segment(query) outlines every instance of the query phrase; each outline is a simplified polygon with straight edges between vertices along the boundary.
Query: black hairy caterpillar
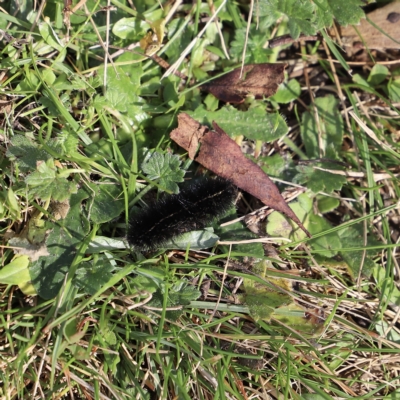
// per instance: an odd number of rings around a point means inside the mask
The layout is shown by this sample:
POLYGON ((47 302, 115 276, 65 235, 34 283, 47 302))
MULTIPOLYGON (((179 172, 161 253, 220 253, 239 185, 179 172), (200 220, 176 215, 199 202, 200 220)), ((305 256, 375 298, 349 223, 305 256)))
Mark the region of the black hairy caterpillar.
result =
POLYGON ((159 200, 131 216, 129 222, 127 237, 128 242, 134 249, 145 251, 160 248, 168 241, 190 231, 203 229, 216 219, 223 216, 233 204, 237 193, 236 187, 230 182, 222 178, 217 177, 216 179, 206 178, 195 180, 182 188, 179 194, 173 195, 165 195, 159 200))

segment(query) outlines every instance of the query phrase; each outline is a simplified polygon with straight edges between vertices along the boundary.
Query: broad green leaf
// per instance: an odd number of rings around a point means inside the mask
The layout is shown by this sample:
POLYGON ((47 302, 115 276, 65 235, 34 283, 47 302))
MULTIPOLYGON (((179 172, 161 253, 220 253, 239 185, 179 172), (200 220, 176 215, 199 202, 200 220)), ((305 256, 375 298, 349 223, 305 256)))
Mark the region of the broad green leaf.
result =
POLYGON ((67 155, 69 156, 73 156, 78 154, 79 139, 77 135, 74 133, 67 130, 63 130, 61 134, 57 136, 57 140, 62 149, 62 153, 67 155))
POLYGON ((319 196, 318 199, 318 208, 319 212, 323 213, 327 213, 332 211, 337 208, 340 204, 340 200, 336 198, 325 196, 319 196))
POLYGON ((332 26, 334 17, 340 25, 358 24, 360 19, 364 17, 364 13, 361 7, 365 5, 363 1, 359 0, 319 0, 314 2, 303 0, 260 0, 255 3, 254 12, 254 16, 260 17, 265 17, 267 26, 273 24, 283 15, 287 16, 290 33, 293 38, 297 38, 301 33, 306 34, 313 34, 318 30, 332 26))
POLYGON ((313 158, 320 158, 341 159, 338 155, 342 144, 343 136, 343 119, 339 110, 339 101, 332 95, 315 99, 315 110, 318 114, 318 122, 316 119, 314 112, 307 112, 303 113, 301 128, 301 135, 308 157, 313 158))
POLYGON ((307 35, 315 34, 316 30, 315 23, 315 16, 313 13, 313 5, 310 1, 304 0, 288 0, 280 2, 281 6, 281 10, 288 18, 288 26, 290 34, 293 38, 297 38, 303 33, 307 35))
POLYGON ((178 95, 177 88, 177 83, 173 81, 169 81, 171 82, 166 82, 164 85, 163 96, 164 102, 165 102, 171 107, 178 102, 180 96, 178 95))
POLYGON ((316 23, 317 29, 320 30, 326 27, 331 27, 333 23, 334 20, 334 16, 329 6, 328 0, 320 0, 316 2, 315 1, 316 23))
POLYGON ((39 98, 39 104, 40 104, 47 108, 49 116, 53 117, 60 118, 62 114, 61 113, 59 107, 60 103, 65 110, 66 110, 70 109, 70 105, 71 106, 69 97, 63 95, 61 100, 60 98, 58 105, 54 103, 54 101, 49 97, 48 93, 44 92, 43 93, 44 95, 39 98))
POLYGON ((391 80, 388 85, 389 95, 390 100, 394 102, 400 102, 400 79, 394 79, 396 80, 391 80))
POLYGON ((276 177, 284 180, 291 181, 293 177, 294 163, 289 154, 283 153, 285 154, 275 154, 271 156, 262 156, 255 160, 258 164, 268 176, 272 177, 276 177))
POLYGON ((49 153, 39 147, 35 142, 24 135, 16 135, 11 138, 11 146, 9 146, 7 150, 6 155, 10 160, 14 161, 18 164, 21 171, 25 172, 32 171, 36 170, 36 165, 38 161, 46 161, 51 157, 49 153))
POLYGON ((130 41, 138 41, 145 35, 147 30, 150 27, 148 23, 138 18, 132 17, 127 18, 121 18, 113 25, 112 32, 114 35, 122 39, 126 39, 130 41))
POLYGON ((95 261, 82 263, 77 270, 74 279, 74 284, 80 288, 84 293, 91 295, 95 294, 99 289, 111 279, 114 266, 110 263, 108 259, 104 258, 95 261))
POLYGON ((169 242, 165 243, 166 244, 162 247, 166 249, 170 248, 186 250, 188 247, 193 250, 196 249, 203 249, 212 248, 216 244, 219 239, 217 235, 213 233, 212 229, 206 229, 204 230, 196 231, 192 231, 185 234, 169 242))
POLYGON ((278 102, 276 103, 286 104, 298 98, 301 93, 301 87, 297 80, 296 79, 292 79, 286 83, 282 83, 279 87, 277 92, 273 97, 272 95, 271 100, 278 102))
POLYGON ((183 182, 185 171, 180 168, 181 161, 177 155, 173 155, 170 153, 163 154, 158 152, 154 152, 147 156, 141 167, 143 171, 147 175, 150 180, 159 180, 158 183, 162 190, 166 190, 174 193, 178 193, 179 189, 176 182, 183 182))
POLYGON ((29 70, 29 71, 24 77, 18 84, 15 89, 16 92, 27 92, 36 91, 39 85, 39 80, 37 76, 33 71, 29 70))
POLYGON ((360 85, 365 86, 367 88, 371 88, 370 84, 368 82, 364 77, 359 74, 355 74, 352 76, 352 80, 356 83, 360 85))
MULTIPOLYGON (((363 258, 363 251, 348 251, 346 252, 341 252, 340 254, 347 265, 349 274, 351 275, 353 279, 357 279, 360 269, 362 264, 362 276, 366 277, 370 276, 372 271, 376 265, 376 264, 371 258, 367 256, 363 258)), ((361 243, 359 241, 358 245, 362 247, 361 243)), ((344 244, 350 247, 348 242, 344 244)), ((367 252, 367 254, 372 252, 367 252)))
POLYGON ((165 52, 168 58, 170 64, 174 63, 179 57, 182 53, 184 49, 188 46, 192 39, 193 35, 193 28, 191 24, 188 24, 186 19, 177 17, 179 18, 175 18, 168 23, 168 38, 171 40, 173 37, 175 39, 169 43, 168 47, 165 52))
POLYGON ((279 2, 272 0, 267 0, 263 1, 256 1, 254 4, 254 9, 253 14, 255 18, 265 18, 264 22, 261 26, 270 26, 275 24, 277 20, 282 17, 282 13, 280 11, 279 6, 279 2))
POLYGON ((368 79, 368 82, 373 86, 378 85, 384 81, 388 76, 389 75, 389 71, 387 67, 383 65, 379 64, 375 64, 377 65, 374 65, 370 72, 368 79))
POLYGON ((37 261, 32 261, 30 272, 32 282, 37 292, 42 298, 49 299, 57 295, 67 272, 76 254, 77 248, 82 242, 89 231, 89 224, 82 212, 82 202, 90 196, 85 190, 80 189, 77 194, 72 195, 70 201, 70 209, 67 216, 63 221, 63 225, 49 222, 47 226, 49 230, 48 236, 43 244, 47 247, 48 255, 39 257, 37 261))
POLYGON ((86 146, 85 149, 86 154, 92 159, 101 161, 105 159, 113 159, 114 157, 113 151, 113 147, 109 140, 103 137, 99 140, 90 144, 90 145, 86 146))
POLYGON ((207 111, 202 105, 193 112, 186 112, 199 122, 210 126, 213 121, 217 122, 220 127, 231 137, 241 136, 242 135, 252 140, 260 140, 264 142, 270 142, 278 139, 286 134, 288 130, 286 123, 280 114, 276 113, 268 113, 262 108, 251 108, 245 112, 239 110, 231 106, 225 106, 216 112, 207 111))
POLYGON ((47 185, 55 179, 56 175, 56 171, 53 159, 50 159, 45 162, 42 161, 37 163, 37 170, 26 177, 25 181, 28 185, 35 186, 42 185, 47 185))
MULTIPOLYGON (((289 238, 295 241, 306 238, 306 234, 292 221, 275 210, 269 216, 267 222, 266 230, 269 236, 289 238)), ((296 201, 290 203, 289 206, 307 229, 309 229, 309 216, 312 210, 312 199, 306 194, 301 194, 296 201)))
MULTIPOLYGON (((239 241, 250 241, 254 239, 259 237, 251 232, 243 223, 239 221, 233 224, 229 224, 222 227, 218 225, 237 218, 236 209, 232 208, 228 214, 224 218, 219 221, 215 227, 216 234, 220 237, 220 241, 232 242, 239 241)), ((261 243, 253 243, 243 243, 228 245, 223 245, 227 252, 228 252, 230 248, 235 252, 251 254, 255 258, 264 256, 264 250, 261 243)))
POLYGON ((204 102, 207 108, 207 110, 213 112, 217 110, 219 106, 219 101, 214 95, 210 94, 208 94, 205 99, 204 102))
POLYGON ((20 219, 21 213, 21 207, 14 192, 11 187, 7 189, 6 205, 7 205, 12 216, 17 219, 20 219))
POLYGON ((336 165, 331 163, 314 163, 316 164, 304 165, 300 165, 296 167, 297 172, 298 171, 297 175, 293 178, 294 182, 301 184, 306 184, 308 188, 315 193, 322 192, 331 193, 336 190, 341 190, 342 187, 347 181, 346 177, 341 175, 336 174, 314 168, 315 167, 320 167, 328 169, 337 170, 343 170, 336 165))
POLYGON ((382 291, 382 297, 387 301, 397 306, 400 306, 400 291, 397 287, 396 284, 390 276, 387 276, 387 271, 380 265, 375 265, 372 272, 373 276, 376 281, 378 286, 382 291), (385 290, 382 289, 385 288, 385 290))
POLYGON ((29 264, 29 257, 25 255, 21 256, 17 256, 11 262, 0 269, 0 284, 20 285, 30 281, 31 279, 28 268, 29 264))
POLYGON ((263 16, 269 15, 276 21, 278 16, 286 16, 288 21, 288 26, 290 33, 293 38, 298 38, 301 33, 309 35, 315 34, 316 30, 316 22, 315 7, 314 3, 307 0, 259 0, 253 14, 263 16))
POLYGON ((32 296, 37 294, 31 282, 31 279, 29 271, 29 257, 25 255, 19 255, 14 258, 9 264, 0 269, 0 283, 3 284, 17 285, 22 292, 26 295, 32 296))
MULTIPOLYGON (((29 256, 22 253, 18 253, 18 254, 11 262, 0 269, 0 283, 3 284, 13 285, 17 285, 22 292, 26 295, 35 295, 37 294, 31 282, 31 279, 29 271, 29 256)), ((9 242, 9 245, 13 246, 14 245, 9 242)), ((18 246, 18 243, 15 244, 18 246)))
MULTIPOLYGON (((187 281, 182 280, 177 282, 170 288, 168 292, 168 296, 167 307, 173 307, 189 305, 191 300, 195 300, 201 295, 200 291, 193 286, 189 285, 187 281)), ((163 301, 164 293, 159 287, 153 294, 152 301, 148 304, 154 307, 163 307, 163 301)), ((168 310, 166 313, 166 318, 172 320, 176 320, 182 314, 183 310, 168 310)))
POLYGON ((69 181, 65 178, 56 177, 52 182, 47 185, 40 185, 34 188, 29 191, 31 195, 42 199, 46 199, 50 198, 57 201, 63 201, 69 198, 71 194, 76 193, 77 191, 77 185, 74 181, 69 181))
MULTIPOLYGON (((132 121, 136 121, 137 125, 141 125, 146 120, 152 118, 149 114, 144 111, 144 107, 145 103, 138 103, 140 102, 133 104, 127 106, 127 118, 131 118, 130 124, 131 123, 132 124, 131 120, 132 121)), ((131 133, 132 132, 132 128, 130 125, 130 129, 129 132, 131 133)))
MULTIPOLYGON (((94 336, 93 341, 94 344, 99 346, 102 348, 110 348, 114 342, 113 336, 116 335, 112 331, 113 327, 105 323, 104 322, 104 326, 100 327, 102 328, 96 331, 100 332, 94 336)), ((117 374, 118 370, 118 364, 122 361, 118 353, 114 351, 113 352, 107 351, 104 354, 104 364, 107 369, 113 376, 117 374)))
POLYGON ((145 266, 141 267, 138 271, 138 276, 134 277, 133 281, 133 285, 135 289, 139 291, 143 291, 151 293, 155 292, 163 286, 166 279, 167 274, 165 268, 155 265, 145 266))
POLYGON ((273 311, 271 316, 274 321, 278 321, 284 324, 292 329, 294 329, 302 334, 305 334, 313 336, 320 334, 324 326, 324 319, 317 316, 318 310, 308 310, 298 304, 292 303, 291 304, 282 306, 273 311), (310 317, 306 318, 308 314, 310 317))
POLYGON ((359 23, 360 19, 365 16, 363 11, 361 7, 365 5, 362 0, 326 0, 329 6, 329 10, 333 13, 334 17, 340 25, 348 25, 350 24, 355 25, 359 23))
POLYGON ((391 325, 385 321, 384 320, 380 320, 375 324, 375 328, 378 334, 390 341, 395 343, 400 344, 400 334, 395 329, 391 329, 391 325))
MULTIPOLYGON (((265 32, 258 31, 253 25, 250 30, 250 31, 246 48, 245 64, 259 63, 263 63, 268 62, 272 51, 264 48, 266 40, 265 32)), ((243 49, 245 45, 246 28, 235 29, 235 37, 231 44, 230 53, 232 57, 238 61, 242 59, 243 49)))
POLYGON ((103 236, 96 236, 89 244, 88 248, 86 252, 89 254, 100 253, 106 251, 110 251, 120 249, 127 249, 127 243, 125 239, 121 238, 111 238, 103 236))
POLYGON ((360 0, 319 0, 315 2, 316 7, 317 23, 318 29, 322 29, 325 27, 331 27, 334 18, 341 25, 347 25, 351 24, 356 25, 360 22, 360 19, 364 17, 364 13, 361 7, 362 7, 366 4, 360 0))
POLYGON ((37 295, 37 293, 34 286, 33 286, 31 282, 26 282, 18 285, 19 289, 26 295, 28 296, 32 296, 37 295))
POLYGON ((25 181, 28 186, 31 195, 46 200, 52 198, 53 200, 62 201, 70 197, 71 194, 77 192, 77 186, 75 182, 68 181, 67 178, 60 176, 56 170, 53 159, 50 159, 45 162, 38 163, 37 170, 26 177, 25 181))
POLYGON ((342 243, 342 249, 350 249, 347 251, 342 251, 339 253, 348 266, 348 270, 353 279, 357 278, 360 272, 360 268, 362 265, 362 276, 369 277, 374 269, 376 265, 372 258, 378 253, 379 250, 368 250, 368 246, 372 246, 382 244, 369 232, 368 232, 365 258, 363 258, 364 252, 363 250, 351 250, 351 248, 360 248, 364 247, 364 239, 363 224, 357 224, 339 231, 338 234, 342 243))
POLYGON ((260 282, 257 280, 249 278, 244 278, 243 285, 245 293, 243 297, 245 303, 248 307, 251 315, 256 320, 260 319, 268 321, 270 320, 273 313, 279 307, 293 303, 293 300, 289 293, 292 289, 290 282, 284 279, 267 277, 266 272, 268 263, 264 262, 260 262, 252 268, 252 272, 257 275, 266 280, 266 282, 260 282), (280 290, 281 287, 283 291, 280 290))
MULTIPOLYGON (((339 249, 343 246, 337 232, 332 232, 334 233, 327 234, 316 239, 311 239, 309 242, 313 249, 319 251, 324 250, 323 252, 317 253, 321 256, 329 258, 337 255, 339 249)), ((331 226, 327 220, 319 215, 311 214, 309 217, 309 221, 308 230, 312 235, 329 230, 331 226)))
POLYGON ((191 58, 192 72, 195 78, 199 81, 201 81, 209 78, 209 73, 208 75, 207 70, 214 70, 214 63, 210 63, 207 56, 206 46, 210 43, 206 37, 202 39, 198 39, 191 53, 191 58), (208 63, 207 67, 205 67, 205 63, 208 63))
MULTIPOLYGON (((337 232, 337 234, 340 240, 340 252, 333 258, 329 257, 320 259, 319 262, 323 263, 333 269, 342 271, 344 268, 354 280, 359 276, 361 264, 362 266, 362 270, 361 275, 368 278, 378 265, 373 261, 373 257, 377 254, 379 250, 368 250, 368 246, 378 246, 380 243, 370 232, 367 237, 367 245, 364 246, 364 237, 362 224, 348 226, 337 232), (363 256, 365 251, 361 250, 354 250, 356 247, 357 249, 366 247, 365 259, 363 256)), ((319 254, 315 256, 319 259, 319 254)))
POLYGON ((53 88, 58 91, 71 90, 80 90, 78 91, 86 90, 89 86, 85 79, 81 78, 79 75, 73 74, 61 74, 55 81, 52 85, 53 88))
POLYGON ((188 282, 181 280, 176 283, 172 288, 172 289, 169 293, 169 298, 174 302, 178 303, 182 305, 189 305, 191 301, 193 301, 199 298, 201 294, 200 291, 193 286, 188 284, 188 282))
POLYGON ((90 209, 90 218, 94 223, 99 224, 107 222, 119 216, 124 209, 124 200, 121 191, 121 187, 113 182, 103 182, 97 185, 92 183, 89 186, 93 189, 94 193, 91 197, 93 202, 90 209))
POLYGON ((104 339, 108 345, 109 346, 115 346, 118 342, 117 338, 114 332, 109 330, 107 331, 106 331, 104 335, 103 334, 104 339))
MULTIPOLYGON (((157 92, 161 87, 161 82, 158 76, 156 76, 151 78, 144 81, 141 85, 138 94, 142 96, 149 95, 151 95, 157 92)), ((146 103, 142 106, 150 108, 149 112, 150 111, 160 112, 156 109, 159 107, 155 106, 154 106, 150 103, 146 104, 146 103)))
POLYGON ((6 212, 5 204, 5 200, 4 193, 1 193, 0 196, 0 219, 5 219, 5 210, 6 212))
POLYGON ((55 80, 56 80, 56 76, 52 70, 50 69, 45 69, 42 73, 42 77, 43 79, 47 85, 53 85, 55 80))
MULTIPOLYGON (((109 108, 114 108, 121 112, 127 112, 127 106, 135 103, 139 101, 138 93, 140 85, 140 80, 143 72, 142 71, 141 64, 132 64, 123 67, 109 68, 107 72, 107 90, 105 96, 105 100, 104 104, 109 108)), ((117 61, 124 62, 128 62, 136 59, 131 53, 125 53, 124 55, 119 57, 117 61)), ((100 77, 103 78, 104 72, 102 68, 99 72, 100 77)))
MULTIPOLYGON (((259 291, 251 294, 246 294, 243 296, 244 302, 249 309, 250 315, 257 321, 259 318, 268 322, 270 321, 275 309, 283 305, 288 304, 291 300, 290 296, 286 296, 285 294, 276 292, 263 292, 260 288, 259 291)), ((245 287, 246 292, 249 287, 245 287)))
POLYGON ((42 37, 46 43, 54 49, 58 50, 60 52, 66 51, 60 40, 56 35, 55 31, 52 28, 49 23, 49 22, 44 21, 46 22, 42 22, 38 23, 38 29, 42 37))

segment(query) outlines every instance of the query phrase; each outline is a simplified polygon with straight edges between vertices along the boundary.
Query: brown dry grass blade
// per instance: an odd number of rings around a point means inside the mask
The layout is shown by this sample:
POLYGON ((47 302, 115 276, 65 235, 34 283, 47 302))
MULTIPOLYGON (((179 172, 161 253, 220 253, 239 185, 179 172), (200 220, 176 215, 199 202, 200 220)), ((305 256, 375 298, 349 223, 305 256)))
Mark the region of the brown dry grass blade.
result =
POLYGON ((241 68, 236 69, 219 78, 205 84, 199 88, 210 93, 222 101, 230 103, 242 103, 247 95, 251 94, 257 98, 269 97, 276 93, 277 89, 284 79, 285 64, 253 64, 245 65, 242 72, 241 68))
POLYGON ((266 205, 273 209, 281 212, 291 219, 310 237, 310 233, 306 230, 302 223, 286 203, 275 184, 271 180, 258 165, 245 157, 237 143, 233 140, 213 121, 214 130, 210 130, 206 127, 201 125, 187 114, 181 113, 178 117, 178 127, 171 132, 170 138, 183 148, 188 151, 189 157, 202 165, 216 174, 229 180, 235 184, 235 185, 259 199, 266 205), (200 149, 197 155, 195 155, 200 144, 200 149))

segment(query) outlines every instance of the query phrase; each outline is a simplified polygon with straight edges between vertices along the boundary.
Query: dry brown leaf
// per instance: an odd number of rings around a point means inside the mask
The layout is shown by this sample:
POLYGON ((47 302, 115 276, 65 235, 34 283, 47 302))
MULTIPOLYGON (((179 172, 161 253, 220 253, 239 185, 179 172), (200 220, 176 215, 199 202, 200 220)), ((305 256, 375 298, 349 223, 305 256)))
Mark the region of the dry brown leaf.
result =
MULTIPOLYGON (((362 19, 356 27, 358 31, 368 48, 381 50, 388 49, 400 49, 400 1, 396 1, 367 14, 368 18, 376 25, 388 34, 386 35, 381 32, 370 24, 366 19, 362 19), (397 41, 397 43, 387 36, 388 35, 397 41)), ((353 26, 349 26, 345 27, 341 27, 341 34, 344 46, 359 48, 363 46, 362 42, 359 36, 353 26)))
POLYGON ((243 69, 239 68, 232 71, 223 76, 201 86, 201 89, 210 93, 222 101, 229 103, 242 103, 247 95, 253 95, 256 99, 260 98, 269 97, 276 93, 277 89, 284 79, 285 64, 266 64, 253 64, 245 65, 243 69))
POLYGON ((289 207, 280 193, 277 187, 258 165, 247 158, 243 154, 239 145, 233 140, 213 121, 214 131, 200 124, 187 114, 181 113, 178 117, 178 127, 171 132, 170 137, 179 145, 189 152, 189 157, 202 165, 216 174, 232 182, 238 187, 254 196, 273 209, 281 212, 298 224, 299 227, 310 237, 312 237, 298 218, 289 207), (200 148, 196 157, 196 152, 200 144, 200 148))

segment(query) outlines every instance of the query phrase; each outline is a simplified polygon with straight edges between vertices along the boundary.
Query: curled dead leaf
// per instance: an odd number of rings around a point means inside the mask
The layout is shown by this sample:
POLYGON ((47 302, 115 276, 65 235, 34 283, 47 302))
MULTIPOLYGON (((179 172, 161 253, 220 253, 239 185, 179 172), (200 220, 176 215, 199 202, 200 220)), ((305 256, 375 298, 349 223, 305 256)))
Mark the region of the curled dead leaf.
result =
POLYGON ((201 89, 210 93, 222 101, 229 103, 242 103, 247 95, 253 95, 257 99, 271 96, 275 94, 279 86, 284 81, 284 71, 287 65, 283 64, 263 63, 265 64, 252 64, 246 65, 242 68, 238 68, 228 73, 201 86, 201 89))
POLYGON ((273 209, 281 212, 291 219, 311 238, 310 234, 287 204, 276 186, 258 165, 247 158, 243 154, 239 145, 233 140, 213 121, 214 130, 211 130, 206 127, 201 125, 187 114, 181 113, 178 117, 178 127, 171 132, 170 138, 183 148, 188 151, 189 157, 220 176, 231 181, 238 187, 259 199, 266 205, 273 209))

